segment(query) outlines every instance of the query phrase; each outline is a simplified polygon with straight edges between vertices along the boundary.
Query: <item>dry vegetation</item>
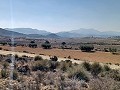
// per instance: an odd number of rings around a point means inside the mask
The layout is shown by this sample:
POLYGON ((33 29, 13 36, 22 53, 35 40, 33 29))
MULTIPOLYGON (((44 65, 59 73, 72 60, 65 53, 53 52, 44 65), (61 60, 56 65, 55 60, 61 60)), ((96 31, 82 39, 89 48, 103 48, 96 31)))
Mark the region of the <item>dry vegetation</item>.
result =
POLYGON ((14 68, 13 75, 13 80, 10 81, 10 68, 11 58, 13 55, 0 55, 1 60, 0 63, 1 70, 0 77, 0 89, 2 90, 6 90, 11 88, 14 90, 119 90, 120 88, 120 71, 109 68, 107 65, 103 66, 96 62, 92 64, 88 63, 90 62, 85 62, 81 64, 72 63, 72 61, 68 60, 59 62, 57 61, 57 57, 53 57, 49 60, 46 60, 39 56, 33 57, 24 56, 20 57, 18 55, 14 55, 15 58, 14 68))

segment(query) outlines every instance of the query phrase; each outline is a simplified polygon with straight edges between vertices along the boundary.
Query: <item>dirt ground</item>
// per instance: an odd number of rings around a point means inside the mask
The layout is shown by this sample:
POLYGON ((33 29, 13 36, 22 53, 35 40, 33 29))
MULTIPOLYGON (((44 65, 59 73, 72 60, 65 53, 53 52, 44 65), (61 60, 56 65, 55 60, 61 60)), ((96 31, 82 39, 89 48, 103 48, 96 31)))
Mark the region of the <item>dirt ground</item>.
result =
MULTIPOLYGON (((69 50, 55 49, 50 49, 46 50, 48 49, 36 48, 23 47, 17 46, 19 47, 15 47, 14 50, 15 51, 23 52, 23 51, 25 52, 26 51, 30 53, 41 55, 50 56, 54 56, 54 55, 60 58, 67 58, 69 56, 73 59, 83 60, 90 61, 95 62, 93 61, 104 63, 114 63, 112 64, 120 63, 120 55, 114 55, 108 52, 99 52, 101 51, 97 52, 99 51, 93 53, 83 52, 82 52, 79 50, 69 50)), ((12 50, 11 47, 7 46, 0 46, 3 50, 7 49, 8 50, 12 50)))

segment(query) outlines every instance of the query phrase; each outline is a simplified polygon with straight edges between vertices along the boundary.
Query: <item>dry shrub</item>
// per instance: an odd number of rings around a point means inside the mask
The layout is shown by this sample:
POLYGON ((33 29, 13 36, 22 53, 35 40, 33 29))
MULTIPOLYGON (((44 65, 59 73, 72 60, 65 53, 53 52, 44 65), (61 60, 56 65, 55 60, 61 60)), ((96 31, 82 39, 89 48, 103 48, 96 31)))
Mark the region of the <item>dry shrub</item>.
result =
POLYGON ((89 81, 89 77, 87 76, 87 72, 84 72, 86 71, 82 68, 78 66, 77 67, 71 68, 69 69, 68 74, 68 78, 74 78, 80 80, 84 80, 82 81, 88 82, 89 81))
POLYGON ((91 73, 94 77, 98 76, 98 74, 102 72, 102 67, 98 62, 97 64, 96 62, 92 64, 91 67, 91 73))
POLYGON ((48 70, 48 60, 43 60, 39 61, 34 61, 36 62, 32 63, 32 67, 31 65, 33 71, 35 71, 39 70, 44 71, 48 70))
POLYGON ((40 56, 35 56, 34 61, 39 61, 44 59, 40 56))
POLYGON ((67 61, 61 61, 59 65, 59 67, 62 71, 66 71, 70 68, 72 67, 72 62, 69 60, 65 60, 67 61))
POLYGON ((104 67, 103 67, 105 71, 110 71, 111 69, 108 65, 104 65, 104 67))
POLYGON ((84 68, 88 71, 92 70, 91 69, 91 64, 88 62, 83 62, 82 64, 84 68))
POLYGON ((108 78, 93 78, 95 79, 91 79, 91 81, 89 83, 90 90, 120 90, 120 82, 117 82, 112 79, 108 78))

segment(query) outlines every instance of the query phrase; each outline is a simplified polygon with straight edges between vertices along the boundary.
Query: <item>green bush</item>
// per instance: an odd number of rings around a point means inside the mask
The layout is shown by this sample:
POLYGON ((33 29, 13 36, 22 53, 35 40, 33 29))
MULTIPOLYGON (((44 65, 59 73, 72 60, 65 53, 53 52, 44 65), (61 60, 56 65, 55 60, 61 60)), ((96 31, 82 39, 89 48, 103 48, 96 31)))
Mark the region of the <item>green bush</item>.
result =
POLYGON ((17 54, 16 53, 14 57, 15 57, 16 60, 19 56, 17 54))
POLYGON ((8 72, 6 70, 2 69, 1 72, 1 77, 3 78, 7 78, 8 76, 8 72))
POLYGON ((8 69, 6 68, 10 65, 6 62, 3 63, 3 68, 6 69, 8 69))
POLYGON ((94 49, 94 46, 92 45, 83 45, 81 46, 80 47, 81 51, 90 52, 94 49))
POLYGON ((117 52, 117 49, 115 48, 109 48, 109 51, 112 52, 117 52))
POLYGON ((51 47, 51 45, 49 41, 45 41, 41 46, 45 49, 50 49, 51 47))
POLYGON ((13 73, 13 80, 16 80, 18 78, 18 74, 17 71, 14 70, 13 73))
POLYGON ((44 59, 40 56, 35 56, 34 61, 39 61, 44 59))
POLYGON ((52 61, 57 61, 58 59, 58 57, 56 56, 54 56, 50 58, 52 61))

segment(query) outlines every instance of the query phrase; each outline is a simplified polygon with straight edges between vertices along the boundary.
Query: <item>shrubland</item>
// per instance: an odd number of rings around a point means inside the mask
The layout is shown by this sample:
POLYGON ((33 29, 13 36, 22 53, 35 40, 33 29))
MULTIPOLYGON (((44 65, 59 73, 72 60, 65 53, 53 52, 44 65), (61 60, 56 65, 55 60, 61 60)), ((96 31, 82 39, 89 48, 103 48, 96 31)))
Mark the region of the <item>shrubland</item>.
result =
POLYGON ((45 59, 44 59, 40 56, 35 56, 34 58, 25 56, 19 57, 18 55, 14 55, 15 57, 13 76, 12 77, 13 79, 9 79, 11 78, 10 75, 11 71, 10 66, 11 62, 9 62, 5 59, 10 59, 9 55, 3 56, 1 54, 2 59, 0 65, 1 69, 0 74, 0 89, 2 90, 6 90, 11 88, 14 90, 119 90, 120 88, 120 70, 115 70, 110 68, 107 64, 103 65, 102 65, 99 63, 95 62, 91 63, 86 61, 81 64, 73 63, 69 59, 64 61, 58 61, 56 56, 51 57, 49 60, 45 59), (12 85, 12 87, 9 86, 12 85))

